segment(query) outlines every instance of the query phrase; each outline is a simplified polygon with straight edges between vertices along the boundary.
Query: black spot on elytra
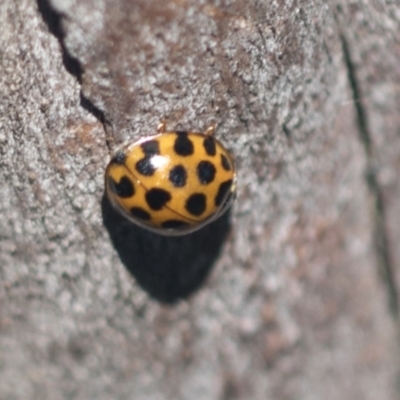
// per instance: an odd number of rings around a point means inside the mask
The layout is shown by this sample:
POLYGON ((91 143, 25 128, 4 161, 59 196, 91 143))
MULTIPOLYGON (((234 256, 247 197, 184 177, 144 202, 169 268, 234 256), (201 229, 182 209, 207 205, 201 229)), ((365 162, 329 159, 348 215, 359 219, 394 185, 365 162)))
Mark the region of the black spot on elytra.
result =
POLYGON ((197 169, 197 175, 199 180, 201 184, 208 184, 212 182, 214 180, 216 172, 216 168, 215 167, 211 162, 207 161, 202 161, 198 164, 197 169))
POLYGON ((206 197, 204 194, 200 193, 196 193, 194 194, 193 194, 187 199, 185 207, 188 212, 193 215, 198 216, 199 216, 205 211, 206 207, 206 197))
POLYGON ((171 194, 167 191, 163 189, 155 188, 153 188, 146 193, 145 197, 147 202, 149 206, 152 210, 160 210, 167 202, 171 200, 171 194))
POLYGON ((162 223, 162 225, 163 228, 177 229, 182 228, 189 226, 189 224, 183 221, 177 220, 168 220, 162 223))
POLYGON ((181 165, 177 165, 170 170, 169 177, 170 182, 176 187, 182 187, 186 185, 187 175, 186 169, 181 165))
POLYGON ((174 144, 174 150, 178 155, 183 156, 188 156, 193 154, 194 150, 194 146, 192 142, 188 137, 187 132, 180 131, 176 131, 177 137, 174 144))
POLYGON ((148 221, 151 219, 151 215, 146 211, 143 209, 139 207, 132 207, 130 210, 131 215, 139 219, 144 221, 148 221))
POLYGON ((221 164, 224 170, 229 171, 231 170, 231 164, 228 158, 223 154, 221 154, 221 164))
POLYGON ((216 197, 215 198, 215 204, 217 207, 221 205, 223 201, 224 201, 228 191, 229 191, 232 185, 233 181, 232 180, 228 180, 222 183, 221 183, 216 197))
POLYGON ((206 152, 209 156, 215 156, 216 154, 216 144, 214 138, 210 136, 208 136, 204 139, 203 144, 204 148, 206 152))
POLYGON ((156 140, 150 140, 141 144, 141 147, 143 151, 146 156, 150 156, 158 154, 160 154, 159 142, 156 140))
POLYGON ((111 161, 111 162, 115 164, 122 165, 124 164, 126 159, 126 155, 123 150, 119 150, 114 156, 111 161))
POLYGON ((135 189, 133 184, 130 179, 126 176, 123 176, 118 183, 112 178, 110 176, 108 183, 109 188, 112 192, 116 193, 119 197, 123 198, 127 198, 132 197, 135 193, 135 189))
POLYGON ((145 157, 137 162, 135 166, 137 171, 141 174, 145 176, 151 176, 155 173, 155 169, 151 162, 151 156, 145 156, 145 157))

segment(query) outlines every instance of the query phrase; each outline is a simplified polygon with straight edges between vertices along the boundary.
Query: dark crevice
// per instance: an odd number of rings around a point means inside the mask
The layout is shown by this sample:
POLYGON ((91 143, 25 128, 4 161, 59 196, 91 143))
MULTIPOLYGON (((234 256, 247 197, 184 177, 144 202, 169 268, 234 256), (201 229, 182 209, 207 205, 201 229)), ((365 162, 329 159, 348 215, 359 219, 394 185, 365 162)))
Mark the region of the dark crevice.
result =
POLYGON ((68 72, 77 78, 77 79, 81 84, 82 71, 83 73, 82 67, 77 59, 71 56, 67 51, 64 44, 64 37, 65 35, 62 26, 62 16, 55 11, 49 4, 48 0, 37 0, 38 5, 38 9, 41 15, 49 30, 59 41, 61 46, 62 52, 62 56, 64 65, 68 72))
MULTIPOLYGON (((83 68, 78 59, 70 55, 67 50, 64 43, 65 33, 62 24, 62 14, 57 13, 51 6, 48 0, 37 0, 38 8, 39 11, 50 32, 57 38, 61 46, 63 63, 66 69, 71 75, 75 76, 79 83, 82 84, 83 68)), ((80 106, 89 112, 94 116, 102 123, 108 137, 107 142, 108 148, 109 146, 111 131, 111 126, 110 122, 106 120, 104 112, 97 107, 87 98, 81 93, 80 98, 80 106)))
POLYGON ((392 316, 397 319, 399 314, 398 291, 394 275, 394 266, 390 256, 389 241, 386 228, 386 219, 385 206, 382 191, 377 178, 374 160, 374 150, 368 120, 366 109, 362 101, 363 97, 357 78, 356 69, 352 61, 348 43, 343 33, 340 36, 349 82, 355 108, 357 125, 360 139, 363 145, 366 156, 367 167, 366 180, 372 201, 373 233, 373 240, 377 261, 378 271, 385 285, 388 297, 389 308, 392 316))
POLYGON ((101 110, 97 107, 86 97, 81 93, 80 96, 80 106, 96 117, 100 122, 104 125, 110 124, 109 123, 106 119, 104 114, 102 110, 101 110))

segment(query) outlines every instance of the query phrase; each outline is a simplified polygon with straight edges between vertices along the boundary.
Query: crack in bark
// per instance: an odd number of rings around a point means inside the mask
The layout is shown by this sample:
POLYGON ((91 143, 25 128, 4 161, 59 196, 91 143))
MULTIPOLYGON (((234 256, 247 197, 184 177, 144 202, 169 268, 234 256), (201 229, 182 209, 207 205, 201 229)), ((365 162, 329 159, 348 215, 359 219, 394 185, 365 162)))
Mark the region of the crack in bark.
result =
POLYGON ((357 128, 358 129, 360 141, 362 142, 366 158, 367 169, 366 174, 366 181, 372 202, 372 208, 373 236, 372 238, 377 261, 378 272, 385 286, 388 297, 388 304, 390 312, 393 318, 398 319, 399 315, 399 310, 398 289, 395 281, 394 270, 394 266, 390 255, 389 240, 386 228, 386 213, 382 190, 379 184, 376 172, 376 167, 374 161, 374 147, 371 136, 368 120, 367 112, 362 100, 362 95, 359 83, 357 79, 356 70, 350 54, 349 46, 346 38, 343 33, 340 33, 340 37, 350 88, 352 92, 353 103, 355 108, 357 128))
MULTIPOLYGON (((68 51, 64 43, 65 33, 62 26, 62 20, 63 16, 55 11, 48 0, 37 0, 38 10, 51 33, 55 36, 60 44, 61 48, 63 64, 68 72, 76 78, 81 86, 84 69, 79 60, 71 55, 68 51)), ((80 106, 90 113, 102 123, 106 137, 105 140, 110 154, 114 153, 113 132, 112 123, 105 117, 104 111, 97 107, 90 99, 85 96, 81 89, 80 98, 80 106)))
POLYGON ((62 16, 57 13, 49 4, 48 0, 37 0, 38 10, 47 26, 49 30, 58 40, 60 44, 62 53, 62 57, 63 63, 66 69, 71 75, 75 76, 79 83, 82 84, 82 67, 79 61, 74 57, 69 54, 64 44, 64 33, 61 22, 62 16))

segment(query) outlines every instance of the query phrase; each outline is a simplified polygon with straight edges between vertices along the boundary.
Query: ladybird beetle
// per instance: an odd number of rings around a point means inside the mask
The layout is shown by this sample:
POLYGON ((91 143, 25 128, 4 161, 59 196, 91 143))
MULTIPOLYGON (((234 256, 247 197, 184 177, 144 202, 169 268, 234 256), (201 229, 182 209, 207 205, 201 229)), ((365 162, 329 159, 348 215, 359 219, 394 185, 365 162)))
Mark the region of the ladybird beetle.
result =
POLYGON ((112 205, 126 218, 142 227, 164 235, 183 235, 194 231, 214 220, 229 208, 234 198, 236 185, 236 173, 232 156, 220 142, 212 136, 216 126, 211 126, 205 133, 181 131, 166 131, 166 126, 164 122, 158 126, 158 134, 139 140, 123 147, 115 153, 108 165, 105 174, 106 193, 112 205))

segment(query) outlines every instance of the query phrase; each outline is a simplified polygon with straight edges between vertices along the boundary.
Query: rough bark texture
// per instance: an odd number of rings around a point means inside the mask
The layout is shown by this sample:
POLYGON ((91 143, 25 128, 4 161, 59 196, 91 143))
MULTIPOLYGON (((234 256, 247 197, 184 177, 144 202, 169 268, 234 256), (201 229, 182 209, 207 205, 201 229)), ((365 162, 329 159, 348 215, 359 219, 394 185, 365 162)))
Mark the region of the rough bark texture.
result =
POLYGON ((0 399, 166 399, 203 400, 399 399, 398 382, 400 367, 397 285, 400 260, 400 180, 400 7, 387 0, 318 1, 196 0, 3 0, 0 5, 0 215, 0 399), (115 214, 103 196, 103 173, 111 152, 118 145, 152 133, 163 116, 171 129, 203 130, 214 121, 218 123, 217 135, 234 153, 239 173, 238 196, 230 215, 198 233, 180 238, 163 238, 134 227, 115 214))

